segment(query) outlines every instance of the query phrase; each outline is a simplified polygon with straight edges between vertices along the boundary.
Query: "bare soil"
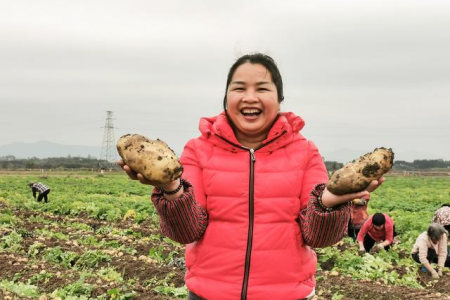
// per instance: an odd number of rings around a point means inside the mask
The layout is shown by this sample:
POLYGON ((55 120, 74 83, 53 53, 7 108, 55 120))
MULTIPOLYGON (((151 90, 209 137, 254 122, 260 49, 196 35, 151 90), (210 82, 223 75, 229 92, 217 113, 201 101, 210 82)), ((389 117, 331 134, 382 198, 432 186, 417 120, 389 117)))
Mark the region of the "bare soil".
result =
MULTIPOLYGON (((134 284, 132 288, 136 295, 134 299, 171 300, 176 299, 157 293, 152 282, 169 278, 171 284, 175 287, 182 287, 184 283, 183 251, 179 251, 178 256, 173 260, 178 263, 159 263, 154 260, 146 259, 151 248, 162 245, 156 241, 147 238, 160 233, 154 225, 145 222, 136 226, 132 220, 117 223, 95 220, 82 216, 76 218, 65 216, 57 216, 33 211, 13 210, 13 214, 21 221, 15 226, 14 230, 22 235, 23 239, 21 243, 22 251, 0 251, 0 280, 27 282, 44 270, 54 275, 45 280, 33 283, 38 286, 40 292, 49 294, 56 290, 74 282, 79 278, 76 269, 49 262, 44 257, 44 250, 33 257, 29 255, 30 246, 37 241, 43 244, 45 249, 59 247, 64 250, 74 252, 80 255, 88 250, 112 250, 109 248, 87 245, 77 242, 86 236, 93 236, 99 241, 115 242, 136 252, 128 253, 121 251, 110 251, 112 261, 102 262, 90 271, 93 273, 103 267, 112 267, 122 275, 124 280, 134 279, 134 284), (98 231, 106 226, 120 230, 133 229, 134 235, 119 235, 98 231), (36 232, 43 229, 70 237, 69 239, 62 239, 41 235, 36 232), (80 230, 66 225, 75 223, 88 225, 89 230, 80 230), (35 222, 36 218, 47 222, 35 222)), ((419 281, 424 288, 418 289, 400 286, 392 286, 373 281, 360 281, 344 276, 331 276, 329 271, 332 266, 324 264, 318 274, 318 279, 314 300, 328 300, 349 299, 362 300, 366 299, 375 300, 398 300, 403 299, 414 300, 433 299, 437 300, 450 299, 450 273, 437 281, 433 281, 429 275, 424 273, 419 273, 419 281)), ((121 283, 94 276, 85 281, 95 287, 91 293, 92 299, 114 288, 121 288, 121 283)), ((25 297, 19 297, 5 290, 0 290, 0 299, 33 299, 25 297)), ((176 246, 169 243, 164 243, 164 253, 176 250, 176 246)), ((12 229, 8 228, 0 228, 0 238, 7 236, 11 233, 12 229)), ((397 270, 400 274, 403 270, 397 270)))

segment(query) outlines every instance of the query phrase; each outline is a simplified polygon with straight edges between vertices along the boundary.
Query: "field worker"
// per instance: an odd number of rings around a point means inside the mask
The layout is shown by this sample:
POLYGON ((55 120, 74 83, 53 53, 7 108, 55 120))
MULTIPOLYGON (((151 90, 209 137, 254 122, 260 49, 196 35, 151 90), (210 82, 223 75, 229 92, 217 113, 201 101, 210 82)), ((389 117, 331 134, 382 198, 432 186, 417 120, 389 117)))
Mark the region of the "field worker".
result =
POLYGON ((447 245, 448 233, 442 225, 433 222, 428 228, 426 232, 421 233, 418 237, 412 249, 412 258, 419 263, 431 274, 434 279, 436 279, 443 275, 442 271, 444 266, 446 267, 450 267, 450 258, 446 255, 448 254, 447 245), (431 264, 432 263, 437 263, 438 267, 437 273, 431 264))
POLYGON ((37 199, 38 202, 41 202, 43 198, 46 204, 47 202, 48 204, 48 195, 50 192, 50 188, 49 188, 45 185, 39 182, 33 183, 35 182, 30 182, 29 185, 33 193, 33 196, 36 200, 36 193, 40 194, 39 195, 37 199))
POLYGON ((357 198, 350 202, 350 207, 351 215, 350 220, 348 226, 348 235, 355 241, 360 230, 364 223, 369 217, 367 210, 368 206, 368 203, 370 199, 370 195, 366 195, 361 198, 357 198))
MULTIPOLYGON (((363 197, 376 189, 384 180, 372 181, 366 191, 338 196, 330 193, 324 186, 329 177, 321 156, 313 142, 307 140, 299 131, 306 125, 303 119, 290 112, 280 112, 280 104, 284 100, 282 78, 274 60, 267 55, 255 53, 240 57, 231 67, 228 74, 223 102, 224 111, 215 117, 201 118, 199 128, 201 136, 191 140, 187 143, 180 158, 184 171, 182 178, 154 188, 151 198, 160 217, 160 224, 163 234, 178 242, 186 244, 186 269, 185 282, 189 291, 189 300, 228 300, 247 299, 294 300, 311 298, 315 292, 316 254, 312 248, 329 246, 337 242, 346 234, 350 214, 348 202, 353 199, 363 197)), ((141 175, 135 173, 123 161, 119 163, 131 178, 146 184, 152 184, 141 175)))
POLYGON ((437 223, 441 225, 448 231, 450 231, 450 204, 443 204, 441 208, 436 211, 433 217, 432 223, 437 223))
POLYGON ((376 212, 373 216, 369 217, 360 230, 358 234, 357 239, 359 246, 359 250, 360 254, 371 251, 375 244, 376 244, 374 251, 377 251, 383 249, 388 250, 393 242, 393 239, 395 235, 394 223, 391 217, 384 213, 376 212))

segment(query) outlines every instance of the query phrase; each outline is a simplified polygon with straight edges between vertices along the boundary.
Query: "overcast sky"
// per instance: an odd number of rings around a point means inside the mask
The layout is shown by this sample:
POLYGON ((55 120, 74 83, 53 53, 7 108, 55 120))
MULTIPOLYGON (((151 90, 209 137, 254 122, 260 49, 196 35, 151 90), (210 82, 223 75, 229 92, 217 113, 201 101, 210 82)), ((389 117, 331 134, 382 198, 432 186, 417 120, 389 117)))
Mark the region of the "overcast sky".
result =
POLYGON ((305 0, 285 1, 276 0, 228 1, 78 0, 44 0, 38 1, 0 0, 0 146, 16 142, 48 141, 71 145, 102 146, 106 111, 113 111, 116 140, 125 133, 137 133, 164 140, 179 154, 188 139, 198 136, 198 119, 203 116, 212 116, 221 112, 227 72, 232 63, 241 55, 256 51, 268 54, 276 60, 284 80, 285 101, 282 111, 292 111, 303 117, 307 123, 302 133, 316 143, 324 157, 338 150, 349 149, 366 152, 381 146, 393 148, 399 159, 443 158, 450 161, 450 0, 309 1, 305 0))

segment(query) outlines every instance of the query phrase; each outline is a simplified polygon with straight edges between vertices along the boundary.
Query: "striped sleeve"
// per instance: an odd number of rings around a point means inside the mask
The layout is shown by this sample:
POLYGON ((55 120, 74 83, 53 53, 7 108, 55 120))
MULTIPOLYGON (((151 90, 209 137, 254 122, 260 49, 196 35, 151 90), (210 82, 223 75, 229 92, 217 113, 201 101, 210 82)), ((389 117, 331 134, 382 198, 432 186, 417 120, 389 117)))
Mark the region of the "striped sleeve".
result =
POLYGON ((165 198, 161 189, 155 187, 151 196, 151 199, 154 204, 160 219, 160 227, 163 234, 173 240, 182 244, 187 244, 198 240, 203 234, 206 229, 208 223, 208 219, 206 211, 203 206, 198 203, 195 199, 192 185, 188 181, 183 178, 183 182, 184 193, 178 198, 170 201, 165 198))
POLYGON ((341 240, 347 233, 349 218, 350 220, 350 205, 347 203, 335 207, 333 211, 329 212, 320 207, 317 198, 322 193, 325 188, 325 184, 322 183, 315 186, 310 195, 310 198, 306 207, 300 212, 300 224, 304 242, 311 247, 318 248, 326 247, 334 244, 341 240))

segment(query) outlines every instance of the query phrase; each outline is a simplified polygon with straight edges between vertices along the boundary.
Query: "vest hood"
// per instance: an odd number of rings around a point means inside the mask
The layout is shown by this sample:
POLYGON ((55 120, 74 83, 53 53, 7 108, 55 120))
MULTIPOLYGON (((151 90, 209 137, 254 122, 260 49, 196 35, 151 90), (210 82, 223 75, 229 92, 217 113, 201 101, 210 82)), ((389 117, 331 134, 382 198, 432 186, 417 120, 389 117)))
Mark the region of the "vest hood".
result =
MULTIPOLYGON (((305 126, 305 121, 300 117, 291 112, 278 113, 278 116, 271 128, 266 139, 263 142, 261 148, 265 151, 273 151, 297 139, 305 139, 300 133, 300 130, 305 126)), ((211 117, 205 117, 200 119, 199 128, 203 138, 205 138, 216 145, 233 152, 236 152, 240 148, 244 147, 237 139, 225 111, 217 116, 211 117)))

